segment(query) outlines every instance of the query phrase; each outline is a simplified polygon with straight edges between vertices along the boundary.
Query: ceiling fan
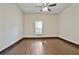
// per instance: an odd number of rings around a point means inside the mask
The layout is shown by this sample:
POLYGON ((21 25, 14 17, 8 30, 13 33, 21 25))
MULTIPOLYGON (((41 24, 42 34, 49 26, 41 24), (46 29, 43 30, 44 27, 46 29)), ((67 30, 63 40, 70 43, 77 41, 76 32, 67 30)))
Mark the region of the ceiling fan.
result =
POLYGON ((58 4, 54 4, 46 3, 41 3, 41 5, 39 6, 35 6, 37 7, 41 7, 41 10, 39 11, 46 12, 51 12, 51 9, 48 7, 52 7, 57 5, 58 4))

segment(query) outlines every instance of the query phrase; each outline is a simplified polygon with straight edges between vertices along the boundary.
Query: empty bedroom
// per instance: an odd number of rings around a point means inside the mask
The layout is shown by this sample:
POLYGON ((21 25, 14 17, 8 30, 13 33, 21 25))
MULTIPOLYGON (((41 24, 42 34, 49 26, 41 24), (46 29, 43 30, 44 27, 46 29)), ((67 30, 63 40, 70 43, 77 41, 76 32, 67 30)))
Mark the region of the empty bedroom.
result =
POLYGON ((0 55, 79 55, 79 3, 0 3, 0 55))

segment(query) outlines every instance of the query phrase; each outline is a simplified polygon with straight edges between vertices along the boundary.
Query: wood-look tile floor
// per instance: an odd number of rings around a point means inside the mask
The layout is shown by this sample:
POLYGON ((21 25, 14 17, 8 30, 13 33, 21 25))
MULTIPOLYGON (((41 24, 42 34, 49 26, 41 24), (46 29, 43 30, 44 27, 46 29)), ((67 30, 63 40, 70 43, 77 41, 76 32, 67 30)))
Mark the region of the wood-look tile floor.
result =
POLYGON ((19 44, 12 48, 7 51, 8 52, 5 51, 1 54, 6 55, 79 55, 79 47, 73 46, 75 45, 68 44, 68 43, 63 41, 59 39, 23 39, 19 44))

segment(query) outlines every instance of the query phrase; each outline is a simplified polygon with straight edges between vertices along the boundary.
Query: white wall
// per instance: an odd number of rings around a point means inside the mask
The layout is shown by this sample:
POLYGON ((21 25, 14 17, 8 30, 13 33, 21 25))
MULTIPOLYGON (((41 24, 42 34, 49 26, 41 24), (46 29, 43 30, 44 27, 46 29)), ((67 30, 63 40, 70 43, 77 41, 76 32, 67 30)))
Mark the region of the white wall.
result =
POLYGON ((40 35, 39 37, 55 37, 59 36, 57 35, 58 31, 58 22, 57 15, 53 15, 41 14, 25 14, 24 19, 24 37, 38 37, 37 35, 35 35, 34 30, 34 23, 35 21, 39 21, 39 20, 44 22, 44 31, 43 35, 40 35))
POLYGON ((22 34, 23 30, 23 24, 22 26, 23 22, 22 24, 23 20, 22 14, 23 15, 22 13, 16 5, 12 4, 0 4, 0 51, 1 51, 14 43, 22 38, 23 36, 22 37, 23 33, 22 34))
POLYGON ((72 4, 72 5, 63 11, 59 16, 59 37, 66 39, 74 43, 79 44, 79 4, 72 4))

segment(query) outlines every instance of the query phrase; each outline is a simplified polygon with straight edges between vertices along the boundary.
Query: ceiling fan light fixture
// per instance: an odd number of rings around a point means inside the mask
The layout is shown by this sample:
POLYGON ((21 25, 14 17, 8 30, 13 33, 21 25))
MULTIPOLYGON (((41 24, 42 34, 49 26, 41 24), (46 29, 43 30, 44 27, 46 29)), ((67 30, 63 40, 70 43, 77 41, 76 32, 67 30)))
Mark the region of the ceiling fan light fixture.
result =
POLYGON ((45 6, 42 10, 44 13, 44 11, 47 12, 48 10, 47 6, 46 8, 45 6))
POLYGON ((41 7, 41 11, 44 12, 51 12, 51 11, 50 7, 58 5, 56 4, 52 4, 46 3, 42 3, 42 5, 41 6, 37 6, 37 7, 41 7))

